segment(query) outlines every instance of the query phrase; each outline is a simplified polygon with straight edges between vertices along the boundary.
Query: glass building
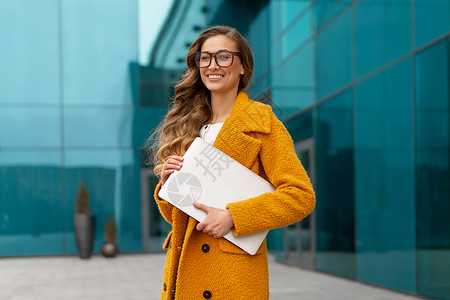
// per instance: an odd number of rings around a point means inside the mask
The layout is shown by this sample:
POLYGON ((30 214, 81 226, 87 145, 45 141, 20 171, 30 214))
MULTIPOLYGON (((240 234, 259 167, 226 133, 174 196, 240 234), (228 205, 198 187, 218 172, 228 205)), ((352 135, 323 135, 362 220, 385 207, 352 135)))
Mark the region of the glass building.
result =
POLYGON ((39 4, 25 1, 0 1, 0 35, 5 46, 0 48, 2 63, 0 74, 0 256, 75 254, 76 250, 73 235, 74 198, 81 182, 85 182, 91 197, 92 210, 97 222, 94 252, 98 252, 103 241, 103 225, 111 214, 118 224, 119 246, 122 252, 160 251, 162 238, 170 228, 161 219, 152 199, 152 192, 157 180, 150 168, 142 163, 141 150, 149 134, 164 115, 173 86, 185 68, 184 60, 188 47, 205 27, 216 24, 233 26, 245 35, 255 53, 255 73, 247 92, 254 99, 269 103, 292 135, 299 157, 309 174, 316 190, 317 204, 314 213, 300 223, 269 232, 268 245, 279 261, 403 292, 441 299, 450 299, 450 172, 449 168, 450 106, 450 3, 446 0, 248 0, 174 0, 168 17, 153 48, 149 65, 142 66, 137 63, 137 5, 135 1, 84 1, 42 0, 39 4))
POLYGON ((103 238, 104 226, 109 216, 114 216, 118 228, 119 246, 122 252, 141 252, 140 148, 161 114, 160 109, 140 106, 136 101, 132 81, 134 69, 129 66, 138 59, 137 2, 124 0, 110 1, 71 1, 45 0, 40 1, 0 1, 0 35, 2 39, 0 81, 0 256, 75 254, 76 250, 73 228, 74 203, 80 184, 84 182, 90 195, 91 209, 96 224, 94 252, 99 253, 103 238))

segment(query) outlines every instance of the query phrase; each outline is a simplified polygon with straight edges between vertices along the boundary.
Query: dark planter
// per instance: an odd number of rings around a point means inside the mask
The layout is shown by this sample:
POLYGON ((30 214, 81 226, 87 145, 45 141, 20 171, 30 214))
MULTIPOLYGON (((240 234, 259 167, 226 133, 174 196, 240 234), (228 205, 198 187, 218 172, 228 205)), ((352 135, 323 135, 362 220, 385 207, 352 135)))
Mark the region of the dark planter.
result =
POLYGON ((78 252, 80 258, 85 259, 90 258, 92 251, 94 236, 94 217, 90 215, 82 214, 74 214, 74 225, 75 235, 78 252))

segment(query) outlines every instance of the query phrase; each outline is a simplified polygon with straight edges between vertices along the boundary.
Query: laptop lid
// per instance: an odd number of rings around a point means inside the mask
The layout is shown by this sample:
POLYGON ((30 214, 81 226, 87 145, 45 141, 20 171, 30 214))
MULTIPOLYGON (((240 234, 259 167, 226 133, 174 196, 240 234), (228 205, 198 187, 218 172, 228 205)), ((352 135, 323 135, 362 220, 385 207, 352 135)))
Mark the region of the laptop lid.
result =
MULTIPOLYGON (((272 192, 276 189, 270 183, 213 146, 200 138, 196 138, 184 155, 183 165, 181 169, 172 173, 157 195, 161 198, 172 204, 193 218, 200 222, 207 216, 205 212, 194 207, 192 202, 198 202, 216 208, 225 209, 227 203, 239 201, 258 196, 267 192, 272 192)), ((263 231, 237 237, 230 231, 223 237, 250 254, 255 254, 264 240, 269 231, 263 231)))

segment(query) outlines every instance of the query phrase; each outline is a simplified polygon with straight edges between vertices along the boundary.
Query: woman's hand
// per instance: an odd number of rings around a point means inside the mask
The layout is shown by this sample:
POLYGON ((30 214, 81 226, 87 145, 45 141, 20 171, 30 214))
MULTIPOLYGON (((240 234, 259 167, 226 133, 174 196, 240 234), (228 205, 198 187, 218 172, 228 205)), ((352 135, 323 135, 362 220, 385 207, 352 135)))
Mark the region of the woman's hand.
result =
POLYGON ((180 169, 182 165, 183 157, 174 155, 171 155, 163 165, 162 167, 161 176, 161 186, 163 186, 166 181, 171 174, 176 170, 180 169))
POLYGON ((221 238, 226 234, 233 228, 234 224, 232 216, 230 211, 226 208, 225 210, 212 207, 202 204, 194 202, 194 206, 198 209, 202 210, 208 214, 205 219, 197 225, 196 229, 212 236, 215 238, 221 238))

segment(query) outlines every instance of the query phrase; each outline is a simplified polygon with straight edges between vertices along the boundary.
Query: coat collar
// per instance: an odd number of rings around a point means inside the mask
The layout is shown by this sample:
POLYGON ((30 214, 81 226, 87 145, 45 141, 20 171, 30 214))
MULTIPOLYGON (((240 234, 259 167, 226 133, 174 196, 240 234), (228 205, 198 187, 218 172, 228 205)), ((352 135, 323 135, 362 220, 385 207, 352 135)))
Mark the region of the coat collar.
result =
POLYGON ((269 133, 271 125, 271 110, 270 106, 257 102, 250 100, 246 92, 240 91, 236 99, 229 117, 228 117, 223 126, 225 127, 231 126, 235 126, 239 131, 246 132, 256 132, 269 133))
POLYGON ((259 153, 261 146, 260 140, 247 133, 256 132, 269 133, 271 129, 272 115, 270 106, 250 100, 245 92, 241 91, 238 95, 236 99, 229 117, 225 121, 214 143, 214 146, 248 168, 251 168, 259 153))

